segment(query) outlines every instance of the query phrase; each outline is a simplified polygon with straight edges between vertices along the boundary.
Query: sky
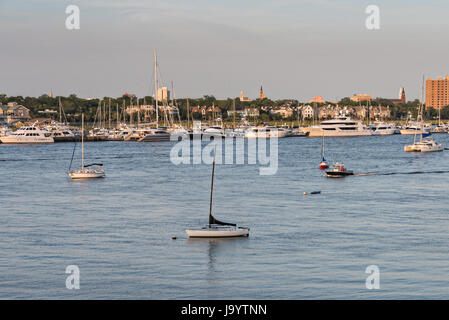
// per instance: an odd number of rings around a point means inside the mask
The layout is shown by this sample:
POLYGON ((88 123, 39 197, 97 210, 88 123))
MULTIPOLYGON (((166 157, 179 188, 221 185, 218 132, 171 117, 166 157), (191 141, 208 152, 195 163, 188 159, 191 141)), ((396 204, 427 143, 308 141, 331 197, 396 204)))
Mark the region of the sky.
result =
POLYGON ((397 98, 400 86, 404 86, 408 100, 420 97, 422 76, 435 78, 449 74, 449 0, 275 0, 271 1, 261 0, 129 0, 0 0, 0 92, 8 95, 36 96, 53 91, 54 95, 68 95, 73 93, 80 97, 120 96, 126 92, 141 96, 153 94, 153 50, 157 49, 162 82, 169 87, 173 81, 175 97, 199 97, 212 94, 219 99, 239 96, 241 89, 249 98, 257 98, 261 84, 265 94, 272 99, 290 98, 306 101, 319 94, 326 100, 333 101, 358 93, 368 93, 375 97, 397 98), (80 30, 68 30, 64 24, 68 16, 65 12, 67 5, 77 5, 80 10, 80 30), (365 25, 368 14, 364 12, 368 5, 377 5, 380 10, 380 30, 368 30, 365 25))

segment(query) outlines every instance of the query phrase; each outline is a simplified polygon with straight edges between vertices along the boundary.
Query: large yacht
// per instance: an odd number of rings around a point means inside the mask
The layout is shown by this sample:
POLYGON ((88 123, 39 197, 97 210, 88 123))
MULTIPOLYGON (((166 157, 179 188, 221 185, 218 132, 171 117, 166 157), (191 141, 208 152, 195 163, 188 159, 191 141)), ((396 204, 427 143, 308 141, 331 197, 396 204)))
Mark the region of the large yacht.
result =
POLYGON ((40 129, 34 125, 25 126, 14 132, 13 132, 6 136, 0 137, 0 141, 4 144, 34 144, 53 143, 54 139, 48 131, 40 129))
POLYGON ((362 121, 358 120, 354 120, 347 116, 340 116, 336 118, 331 120, 326 120, 320 123, 320 125, 308 127, 301 127, 301 130, 306 133, 310 137, 341 137, 364 136, 368 136, 372 135, 371 130, 363 125, 362 121))

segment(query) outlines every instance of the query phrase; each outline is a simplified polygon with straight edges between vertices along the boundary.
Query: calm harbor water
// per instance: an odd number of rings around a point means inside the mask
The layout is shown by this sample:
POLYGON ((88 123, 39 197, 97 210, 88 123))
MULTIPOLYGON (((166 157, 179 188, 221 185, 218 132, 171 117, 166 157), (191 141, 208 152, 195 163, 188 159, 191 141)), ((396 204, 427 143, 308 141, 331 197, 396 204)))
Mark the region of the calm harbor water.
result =
MULTIPOLYGON (((31 146, 0 145, 0 299, 105 299, 109 298, 156 299, 369 299, 424 298, 447 299, 449 295, 449 151, 430 154, 404 153, 403 146, 413 140, 412 136, 375 137, 326 139, 326 158, 342 161, 357 173, 375 172, 379 175, 327 179, 317 167, 320 157, 321 139, 289 138, 279 140, 279 169, 275 176, 259 176, 259 165, 217 165, 213 211, 218 219, 242 224, 251 227, 250 238, 221 240, 187 240, 185 228, 206 224, 208 215, 211 165, 176 165, 170 163, 169 154, 174 143, 86 142, 88 161, 104 162, 107 178, 94 181, 70 181, 66 174, 73 147, 71 143, 31 146), (80 290, 68 290, 65 286, 67 265, 78 265, 81 275, 80 290), (367 290, 365 267, 374 264, 380 268, 380 290, 367 290), (302 195, 320 189, 320 195, 302 195)), ((449 147, 449 135, 435 135, 436 140, 449 147)), ((79 166, 79 152, 73 166, 79 166)))

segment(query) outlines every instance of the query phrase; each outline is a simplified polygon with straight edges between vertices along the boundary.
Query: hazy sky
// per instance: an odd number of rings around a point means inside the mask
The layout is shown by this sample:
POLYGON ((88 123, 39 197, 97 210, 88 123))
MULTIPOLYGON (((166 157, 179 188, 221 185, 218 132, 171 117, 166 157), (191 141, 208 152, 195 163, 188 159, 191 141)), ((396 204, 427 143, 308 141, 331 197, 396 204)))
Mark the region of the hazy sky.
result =
POLYGON ((128 91, 140 95, 152 95, 153 49, 157 48, 160 68, 164 82, 169 85, 173 80, 177 97, 199 97, 206 94, 212 94, 219 98, 235 96, 243 89, 247 97, 256 98, 261 84, 268 98, 294 98, 304 101, 320 94, 329 101, 359 93, 396 99, 400 86, 404 86, 408 99, 419 97, 422 73, 431 78, 449 73, 449 0, 296 0, 220 0, 133 0, 129 1, 103 0, 0 0, 0 94, 37 96, 49 92, 52 87, 54 95, 66 95, 74 93, 81 97, 118 96, 128 91), (72 3, 80 7, 80 30, 67 30, 65 8, 72 3), (380 7, 380 30, 367 30, 365 9, 370 3, 380 7))

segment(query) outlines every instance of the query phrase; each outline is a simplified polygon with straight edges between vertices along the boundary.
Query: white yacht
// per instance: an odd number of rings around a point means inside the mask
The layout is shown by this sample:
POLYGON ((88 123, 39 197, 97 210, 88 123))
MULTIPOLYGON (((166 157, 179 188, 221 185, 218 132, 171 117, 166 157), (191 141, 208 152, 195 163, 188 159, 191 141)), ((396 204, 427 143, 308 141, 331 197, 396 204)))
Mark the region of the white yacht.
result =
POLYGON ((75 133, 66 125, 56 122, 52 122, 52 123, 44 128, 48 131, 49 131, 55 142, 73 141, 76 137, 75 133))
POLYGON ((210 137, 219 138, 224 138, 225 136, 224 130, 222 126, 210 126, 203 129, 202 136, 204 139, 210 139, 210 137))
POLYGON ((286 137, 289 133, 289 131, 284 128, 280 128, 268 126, 266 127, 251 127, 246 130, 244 138, 282 138, 286 137))
POLYGON ((147 129, 146 131, 146 135, 145 135, 137 141, 141 142, 155 142, 170 141, 170 132, 169 134, 166 130, 158 129, 147 129))
POLYGON ((396 133, 398 131, 397 130, 394 125, 387 123, 381 122, 377 122, 373 124, 375 125, 371 125, 372 135, 392 135, 396 133))
POLYGON ((425 124, 421 125, 420 123, 416 122, 412 122, 404 128, 400 130, 400 134, 403 135, 408 135, 423 134, 430 133, 431 127, 431 125, 427 124, 425 124))
POLYGON ((363 125, 362 121, 358 120, 354 120, 347 116, 340 116, 335 119, 322 121, 320 125, 308 127, 301 127, 301 130, 306 133, 310 137, 342 137, 365 136, 371 136, 372 134, 371 130, 363 125))
POLYGON ((33 124, 33 125, 23 127, 18 130, 0 138, 0 141, 4 144, 38 144, 53 143, 54 139, 48 131, 40 129, 33 124))

